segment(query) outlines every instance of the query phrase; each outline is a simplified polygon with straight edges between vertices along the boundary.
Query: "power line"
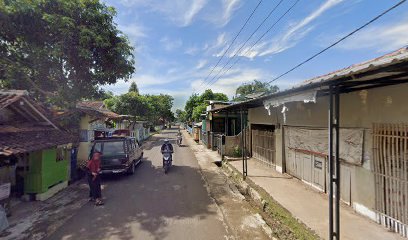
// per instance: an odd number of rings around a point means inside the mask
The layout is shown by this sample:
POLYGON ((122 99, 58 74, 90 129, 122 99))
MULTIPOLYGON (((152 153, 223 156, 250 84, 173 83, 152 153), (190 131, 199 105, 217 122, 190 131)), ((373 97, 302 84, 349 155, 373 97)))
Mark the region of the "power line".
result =
POLYGON ((234 43, 237 38, 245 27, 251 18, 262 2, 264 0, 260 0, 252 12, 246 20, 244 24, 240 29, 238 33, 236 34, 231 43, 221 56, 216 64, 209 73, 201 84, 200 87, 206 81, 213 72, 217 66, 218 66, 220 62, 224 57, 226 54, 230 49, 234 43))
MULTIPOLYGON (((254 46, 260 42, 263 38, 264 37, 279 23, 293 8, 297 5, 300 0, 296 0, 291 6, 291 7, 286 10, 284 14, 283 14, 266 30, 254 43, 254 44, 243 53, 241 54, 244 55, 248 53, 248 52, 252 50, 254 46)), ((240 58, 236 58, 236 59, 231 66, 224 71, 216 80, 209 85, 210 86, 215 82, 217 81, 223 76, 239 61, 240 61, 240 58)), ((232 60, 236 55, 230 59, 232 60)))
POLYGON ((231 60, 237 56, 237 55, 242 49, 246 44, 254 35, 264 24, 270 17, 272 14, 279 6, 283 1, 284 0, 280 0, 276 6, 268 13, 267 17, 263 19, 263 20, 258 26, 251 34, 246 40, 234 54, 227 62, 218 72, 206 85, 208 86, 212 85, 210 84, 216 77, 220 76, 219 75, 231 61, 231 60))
POLYGON ((271 83, 279 79, 293 71, 301 66, 305 64, 313 59, 326 51, 344 40, 353 35, 357 32, 366 27, 377 20, 396 8, 403 4, 407 0, 402 0, 390 8, 380 14, 363 25, 346 35, 327 47, 312 56, 300 63, 295 66, 289 70, 276 77, 267 83, 271 83))

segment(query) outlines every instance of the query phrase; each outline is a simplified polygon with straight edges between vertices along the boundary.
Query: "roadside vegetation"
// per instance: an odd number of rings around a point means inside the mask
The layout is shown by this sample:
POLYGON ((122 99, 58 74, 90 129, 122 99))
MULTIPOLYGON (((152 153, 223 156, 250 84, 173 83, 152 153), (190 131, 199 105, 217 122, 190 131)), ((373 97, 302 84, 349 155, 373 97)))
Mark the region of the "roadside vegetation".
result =
MULTIPOLYGON (((190 96, 185 105, 184 110, 178 109, 176 111, 176 117, 178 121, 182 122, 199 121, 201 114, 205 113, 207 104, 209 100, 226 102, 230 100, 227 95, 223 93, 214 93, 211 89, 207 89, 200 95, 196 93, 190 96)), ((262 95, 271 94, 279 91, 279 89, 276 85, 272 85, 266 82, 262 82, 257 80, 253 80, 252 82, 244 83, 242 84, 236 89, 235 94, 232 99, 232 101, 237 102, 248 100, 254 96, 258 96, 262 95)))
POLYGON ((231 168, 224 165, 229 163, 223 163, 223 168, 228 174, 237 187, 240 192, 244 195, 246 200, 257 210, 271 229, 273 234, 277 239, 290 240, 295 240, 300 239, 311 240, 320 239, 316 233, 315 233, 303 223, 299 221, 286 209, 276 201, 263 189, 255 184, 249 179, 243 180, 242 175, 231 168), (247 185, 258 193, 261 198, 261 203, 254 200, 248 192, 248 188, 244 188, 243 185, 247 185))

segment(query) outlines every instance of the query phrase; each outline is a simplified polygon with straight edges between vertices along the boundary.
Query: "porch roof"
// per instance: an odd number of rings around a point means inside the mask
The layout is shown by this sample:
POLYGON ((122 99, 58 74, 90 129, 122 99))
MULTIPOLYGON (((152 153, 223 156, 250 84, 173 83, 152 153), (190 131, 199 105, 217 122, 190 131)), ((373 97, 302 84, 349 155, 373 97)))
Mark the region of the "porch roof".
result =
POLYGON ((65 144, 72 143, 76 142, 77 138, 68 133, 48 126, 33 125, 20 123, 21 124, 16 123, 12 125, 0 125, 0 155, 8 156, 18 154, 31 152, 45 149, 65 144))
POLYGON ((263 106, 265 100, 294 95, 307 91, 316 91, 318 96, 328 95, 330 86, 335 86, 339 88, 340 93, 347 93, 367 89, 399 84, 408 82, 408 46, 406 46, 393 52, 371 60, 357 64, 352 65, 346 68, 342 69, 320 76, 304 81, 289 89, 279 92, 250 100, 241 102, 209 111, 210 112, 235 111, 246 110, 250 108, 263 106))

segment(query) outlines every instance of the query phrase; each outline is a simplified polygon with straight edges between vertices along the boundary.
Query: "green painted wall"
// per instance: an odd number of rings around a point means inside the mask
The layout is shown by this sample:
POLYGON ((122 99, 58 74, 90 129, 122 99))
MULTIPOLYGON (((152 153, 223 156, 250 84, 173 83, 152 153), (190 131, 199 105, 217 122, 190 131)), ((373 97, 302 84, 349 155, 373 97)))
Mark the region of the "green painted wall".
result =
POLYGON ((28 172, 25 176, 25 193, 43 193, 47 191, 50 187, 64 181, 68 181, 68 157, 67 150, 64 150, 64 160, 60 161, 56 161, 57 150, 54 148, 41 151, 35 152, 29 154, 29 168, 28 172))

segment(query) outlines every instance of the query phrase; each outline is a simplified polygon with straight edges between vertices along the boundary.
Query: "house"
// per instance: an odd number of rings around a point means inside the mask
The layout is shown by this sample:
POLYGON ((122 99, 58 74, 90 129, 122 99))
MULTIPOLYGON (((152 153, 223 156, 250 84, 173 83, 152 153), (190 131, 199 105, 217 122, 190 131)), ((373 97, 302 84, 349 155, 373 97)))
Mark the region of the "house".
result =
MULTIPOLYGON (((20 196, 24 194, 32 196, 37 200, 45 200, 63 188, 67 186, 68 180, 70 149, 75 138, 67 132, 62 130, 53 120, 49 111, 38 103, 31 99, 27 91, 13 90, 1 90, 0 96, 0 185, 7 184, 11 189, 15 195, 20 196)), ((5 197, 1 195, 0 199, 5 197)))
POLYGON ((357 212, 403 235, 408 236, 408 109, 407 101, 408 83, 408 48, 404 47, 392 53, 321 76, 303 82, 287 90, 240 103, 212 110, 209 114, 224 114, 238 112, 247 116, 247 128, 241 128, 247 135, 245 148, 252 157, 281 173, 285 173, 299 179, 306 184, 323 193, 328 193, 332 182, 340 185, 340 196, 343 202, 349 205, 357 212), (330 162, 333 167, 330 171, 330 162))
POLYGON ((79 116, 80 120, 79 127, 79 143, 77 156, 78 166, 81 167, 85 166, 87 160, 88 160, 91 147, 92 141, 100 137, 106 137, 112 134, 115 129, 115 121, 119 121, 119 119, 122 119, 120 115, 108 110, 102 101, 85 101, 77 103, 75 111, 79 116))
POLYGON ((150 136, 150 129, 147 125, 148 121, 136 121, 134 116, 126 115, 120 115, 119 117, 114 120, 115 132, 114 130, 113 134, 120 134, 118 133, 124 134, 128 136, 135 137, 137 141, 141 142, 146 139, 150 136))

